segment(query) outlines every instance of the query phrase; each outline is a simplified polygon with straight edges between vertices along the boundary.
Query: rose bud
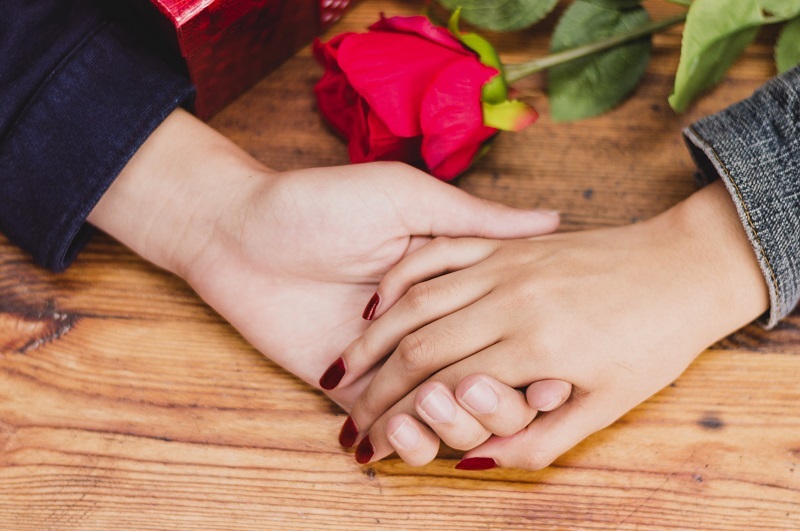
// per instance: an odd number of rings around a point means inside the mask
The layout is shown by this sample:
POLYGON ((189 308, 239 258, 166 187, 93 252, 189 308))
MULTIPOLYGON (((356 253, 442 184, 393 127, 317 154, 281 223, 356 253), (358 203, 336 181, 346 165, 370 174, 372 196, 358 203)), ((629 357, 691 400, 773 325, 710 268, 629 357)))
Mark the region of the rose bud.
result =
POLYGON ((365 33, 347 33, 336 36, 326 43, 316 40, 313 52, 326 71, 315 88, 321 113, 336 131, 348 140, 350 158, 353 163, 383 160, 401 161, 426 168, 435 176, 444 180, 451 180, 469 168, 484 146, 499 130, 519 130, 534 122, 537 116, 532 108, 517 101, 507 101, 507 86, 501 74, 502 67, 496 54, 486 41, 474 34, 462 35, 457 31, 457 12, 451 22, 451 31, 433 24, 424 16, 382 18, 365 33))

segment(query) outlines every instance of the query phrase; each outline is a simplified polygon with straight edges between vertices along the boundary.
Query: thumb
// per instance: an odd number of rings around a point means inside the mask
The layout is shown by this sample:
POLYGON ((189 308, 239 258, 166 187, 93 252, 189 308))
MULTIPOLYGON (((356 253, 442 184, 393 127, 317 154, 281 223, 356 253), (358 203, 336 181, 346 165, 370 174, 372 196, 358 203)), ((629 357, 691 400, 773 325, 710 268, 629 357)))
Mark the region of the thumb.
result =
POLYGON ((403 223, 412 235, 460 237, 509 238, 524 238, 550 233, 557 229, 560 220, 557 212, 542 210, 528 210, 518 209, 473 196, 451 185, 444 183, 421 172, 416 172, 411 178, 393 181, 393 196, 403 223))
POLYGON ((561 455, 569 450, 585 438, 607 425, 599 422, 600 412, 594 411, 582 401, 568 403, 556 410, 538 417, 525 429, 509 437, 501 437, 493 436, 481 445, 466 453, 456 468, 467 470, 489 469, 496 466, 506 468, 516 468, 534 471, 547 467, 561 455))

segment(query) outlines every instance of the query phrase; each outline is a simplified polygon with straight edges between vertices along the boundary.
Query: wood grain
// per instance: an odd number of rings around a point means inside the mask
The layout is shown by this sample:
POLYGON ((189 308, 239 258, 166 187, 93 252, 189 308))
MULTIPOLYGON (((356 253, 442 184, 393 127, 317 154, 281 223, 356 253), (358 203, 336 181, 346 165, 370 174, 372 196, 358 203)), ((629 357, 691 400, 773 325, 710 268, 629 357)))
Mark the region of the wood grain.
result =
MULTIPOLYGON (((179 280, 147 264, 107 237, 98 236, 69 271, 58 276, 39 269, 6 240, 0 238, 0 528, 11 530, 70 529, 550 529, 799 529, 800 517, 800 315, 795 314, 770 333, 752 325, 706 352, 677 382, 558 460, 554 466, 534 474, 510 469, 471 474, 453 470, 458 454, 448 451, 428 467, 410 468, 395 458, 363 468, 335 443, 343 414, 322 395, 279 369, 250 347, 179 280)), ((683 116, 674 116, 666 103, 678 58, 679 31, 656 37, 655 58, 635 97, 605 117, 572 124, 551 124, 540 78, 521 83, 521 90, 543 114, 540 123, 520 134, 502 134, 489 155, 458 185, 473 193, 519 206, 553 208, 563 211, 565 230, 626 224, 655 215, 693 192, 693 167, 680 138, 681 128, 746 96, 773 74, 770 34, 762 37, 734 67, 725 83, 683 116)), ((320 122, 310 90, 320 73, 307 48, 215 118, 212 124, 260 159, 278 169, 346 163, 346 148, 320 122)), ((416 13, 421 1, 365 0, 334 31, 364 28, 380 12, 416 13)), ((546 52, 547 27, 514 36, 492 36, 509 62, 546 52)), ((662 2, 647 3, 656 17, 676 10, 662 2)))

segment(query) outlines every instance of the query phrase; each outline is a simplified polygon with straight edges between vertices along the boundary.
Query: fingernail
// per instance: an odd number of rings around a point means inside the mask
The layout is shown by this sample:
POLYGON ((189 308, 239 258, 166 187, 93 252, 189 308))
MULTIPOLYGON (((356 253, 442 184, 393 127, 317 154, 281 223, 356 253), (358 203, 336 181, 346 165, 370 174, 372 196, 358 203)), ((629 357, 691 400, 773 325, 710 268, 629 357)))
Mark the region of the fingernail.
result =
POLYGON ((495 468, 499 465, 497 463, 493 458, 479 457, 469 458, 462 460, 454 467, 459 470, 468 470, 472 471, 483 470, 487 470, 495 468))
POLYGON ((560 211, 554 210, 539 210, 540 213, 551 216, 556 217, 560 216, 560 211))
POLYGON ((556 407, 560 402, 561 401, 561 397, 559 396, 549 402, 545 405, 537 408, 541 411, 550 411, 556 407))
POLYGON ((345 364, 343 358, 339 357, 326 371, 321 378, 319 382, 320 387, 326 390, 332 390, 339 384, 345 374, 346 370, 345 364))
POLYGON ((413 450, 418 447, 421 439, 418 431, 406 418, 401 424, 391 435, 391 438, 402 448, 406 450, 413 450))
POLYGON ((437 387, 432 391, 421 401, 420 406, 426 413, 430 417, 437 422, 448 423, 453 421, 456 413, 455 406, 443 390, 437 387))
POLYGON ((340 431, 339 440, 340 445, 346 448, 352 447, 358 435, 358 429, 352 417, 348 416, 340 431))
POLYGON ((461 399, 472 409, 479 413, 486 414, 494 412, 498 404, 498 398, 495 392, 489 384, 483 380, 480 380, 474 384, 462 395, 461 399))
POLYGON ((374 449, 372 444, 369 439, 369 436, 366 436, 360 443, 357 448, 355 454, 356 461, 360 464, 368 463, 374 454, 374 449))
POLYGON ((378 306, 380 302, 380 297, 378 293, 375 293, 370 300, 367 305, 362 315, 363 319, 368 320, 372 320, 378 306))
POLYGON ((555 408, 562 400, 562 396, 558 393, 549 393, 536 398, 541 399, 530 405, 541 411, 549 411, 555 408))

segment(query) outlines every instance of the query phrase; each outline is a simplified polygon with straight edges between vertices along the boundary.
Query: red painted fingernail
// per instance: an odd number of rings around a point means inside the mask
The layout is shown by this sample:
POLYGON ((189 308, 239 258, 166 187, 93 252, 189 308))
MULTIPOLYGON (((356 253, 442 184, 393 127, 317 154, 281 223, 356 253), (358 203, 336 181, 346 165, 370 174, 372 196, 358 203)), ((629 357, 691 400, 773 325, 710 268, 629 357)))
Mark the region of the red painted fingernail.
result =
POLYGON ((319 384, 324 390, 332 390, 339 384, 345 374, 346 370, 345 364, 343 358, 339 357, 326 371, 320 379, 319 384))
POLYGON ((341 446, 348 448, 352 447, 358 435, 358 430, 356 425, 351 416, 348 416, 346 421, 343 425, 339 435, 339 442, 341 446))
POLYGON ((368 320, 372 320, 378 306, 380 302, 380 297, 378 293, 375 293, 370 300, 365 309, 362 315, 363 319, 368 320))
POLYGON ((481 470, 487 470, 495 468, 499 465, 497 463, 493 458, 479 457, 469 458, 462 460, 454 467, 459 470, 468 470, 472 471, 481 470))
POLYGON ((372 444, 369 439, 369 436, 366 436, 360 443, 357 448, 355 454, 356 461, 360 464, 368 463, 374 454, 374 448, 372 444))

